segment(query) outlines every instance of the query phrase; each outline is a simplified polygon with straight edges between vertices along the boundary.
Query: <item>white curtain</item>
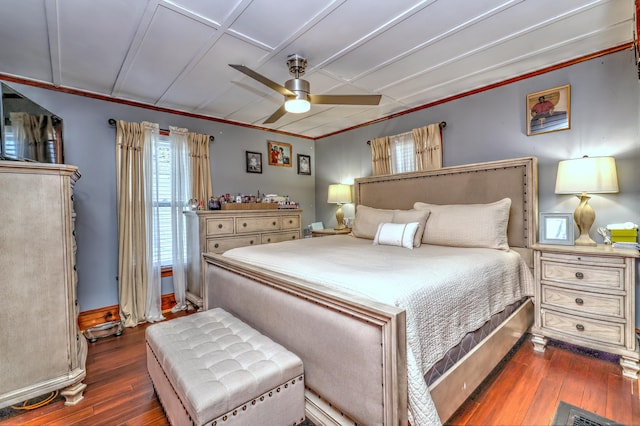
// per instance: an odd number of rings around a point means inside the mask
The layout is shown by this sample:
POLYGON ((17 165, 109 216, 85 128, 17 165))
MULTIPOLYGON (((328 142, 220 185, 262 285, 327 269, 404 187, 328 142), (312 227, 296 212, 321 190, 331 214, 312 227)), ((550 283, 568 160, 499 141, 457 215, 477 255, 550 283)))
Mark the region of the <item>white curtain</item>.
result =
POLYGON ((146 259, 146 265, 148 273, 148 281, 146 295, 145 317, 148 322, 155 322, 164 319, 161 307, 161 274, 160 229, 160 207, 158 173, 158 156, 159 126, 155 123, 143 122, 143 160, 144 194, 146 221, 145 237, 147 242, 146 259))
POLYGON ((188 130, 171 126, 169 134, 171 157, 171 210, 172 246, 172 272, 174 293, 176 304, 172 309, 173 313, 187 308, 186 297, 186 225, 183 211, 187 208, 188 200, 192 198, 190 177, 191 173, 191 162, 188 138, 188 130))
POLYGON ((407 132, 405 133, 389 137, 389 141, 391 157, 391 172, 392 174, 415 171, 416 169, 414 150, 414 140, 412 132, 407 132))

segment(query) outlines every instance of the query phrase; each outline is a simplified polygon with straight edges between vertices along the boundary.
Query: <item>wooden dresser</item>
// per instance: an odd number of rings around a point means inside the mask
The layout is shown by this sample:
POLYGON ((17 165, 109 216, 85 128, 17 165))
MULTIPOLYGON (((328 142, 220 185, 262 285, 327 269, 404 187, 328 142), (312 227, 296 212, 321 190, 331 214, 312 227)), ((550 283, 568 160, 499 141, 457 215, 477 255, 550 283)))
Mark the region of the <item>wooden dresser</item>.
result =
POLYGON ((60 389, 68 405, 76 405, 83 397, 87 344, 77 325, 78 307, 76 299, 77 279, 75 256, 74 216, 72 197, 73 186, 80 176, 75 166, 7 161, 0 161, 0 187, 3 191, 0 200, 0 215, 2 222, 0 229, 0 300, 4 301, 0 314, 0 409, 60 389))
POLYGON ((198 308, 207 310, 205 278, 202 273, 202 253, 221 253, 232 248, 292 240, 301 238, 301 209, 288 209, 274 210, 242 210, 194 211, 185 212, 187 233, 187 300, 198 308))
POLYGON ((624 376, 637 379, 640 368, 640 358, 635 330, 635 288, 636 284, 635 263, 639 255, 638 251, 616 249, 602 245, 596 247, 536 245, 534 249, 535 257, 535 323, 532 330, 534 350, 544 352, 548 337, 574 344, 619 355, 624 376))

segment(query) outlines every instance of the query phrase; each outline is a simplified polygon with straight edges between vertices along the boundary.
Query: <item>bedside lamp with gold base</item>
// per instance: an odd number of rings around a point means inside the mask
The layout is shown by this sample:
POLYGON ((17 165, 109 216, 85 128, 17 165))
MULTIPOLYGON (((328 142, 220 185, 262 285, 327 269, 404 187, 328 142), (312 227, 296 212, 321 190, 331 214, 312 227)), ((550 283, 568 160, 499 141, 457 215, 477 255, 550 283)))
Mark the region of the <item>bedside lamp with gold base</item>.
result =
POLYGON ((351 191, 351 186, 346 184, 330 184, 328 190, 328 194, 327 203, 334 203, 338 204, 338 208, 336 214, 337 226, 333 229, 340 230, 345 228, 344 221, 344 215, 342 211, 342 204, 352 202, 351 191))
POLYGON ((555 194, 575 194, 580 200, 579 204, 574 213, 574 219, 580 232, 579 236, 575 241, 576 246, 594 246, 598 244, 588 235, 595 220, 595 212, 589 204, 590 197, 586 193, 618 193, 618 182, 615 161, 614 157, 591 157, 585 156, 578 159, 559 161, 555 190, 555 194))

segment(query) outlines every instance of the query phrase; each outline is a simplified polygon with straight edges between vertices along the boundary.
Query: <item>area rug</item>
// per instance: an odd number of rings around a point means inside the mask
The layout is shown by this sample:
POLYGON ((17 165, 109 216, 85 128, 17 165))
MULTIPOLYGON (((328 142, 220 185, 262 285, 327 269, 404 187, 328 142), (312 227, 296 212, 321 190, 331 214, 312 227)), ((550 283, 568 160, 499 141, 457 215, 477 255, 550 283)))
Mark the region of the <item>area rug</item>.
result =
POLYGON ((557 411, 552 424, 556 426, 622 426, 621 424, 587 411, 580 408, 561 401, 559 404, 557 411))

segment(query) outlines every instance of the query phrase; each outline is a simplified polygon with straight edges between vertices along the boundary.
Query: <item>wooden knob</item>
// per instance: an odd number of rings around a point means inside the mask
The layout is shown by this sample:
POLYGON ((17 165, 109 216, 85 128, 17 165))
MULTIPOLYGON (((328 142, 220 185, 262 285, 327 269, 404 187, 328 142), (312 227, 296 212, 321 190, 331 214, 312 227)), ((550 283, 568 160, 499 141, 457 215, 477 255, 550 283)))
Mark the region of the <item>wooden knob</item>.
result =
POLYGON ((276 221, 272 222, 272 225, 275 226, 276 226, 276 221))
POLYGON ((220 229, 224 226, 222 224, 218 224, 218 228, 220 229))
POLYGON ((294 235, 293 234, 292 239, 296 239, 296 236, 294 235))
POLYGON ((289 223, 292 224, 293 222, 293 220, 289 220, 289 223))
POLYGON ((247 227, 247 223, 243 223, 242 227, 243 225, 243 227, 247 227))
POLYGON ((267 242, 270 242, 272 240, 269 238, 268 237, 267 242))
POLYGON ((577 330, 582 332, 583 330, 584 332, 584 326, 581 324, 577 324, 576 327, 577 330))
POLYGON ((578 279, 582 279, 584 278, 584 274, 581 272, 577 272, 576 271, 575 276, 578 279))
POLYGON ((579 305, 583 305, 584 302, 583 299, 579 298, 576 298, 575 301, 576 304, 579 305))
POLYGON ((252 240, 250 240, 250 245, 253 245, 254 241, 252 240))
POLYGON ((214 246, 215 248, 219 248, 219 244, 217 242, 214 246))

